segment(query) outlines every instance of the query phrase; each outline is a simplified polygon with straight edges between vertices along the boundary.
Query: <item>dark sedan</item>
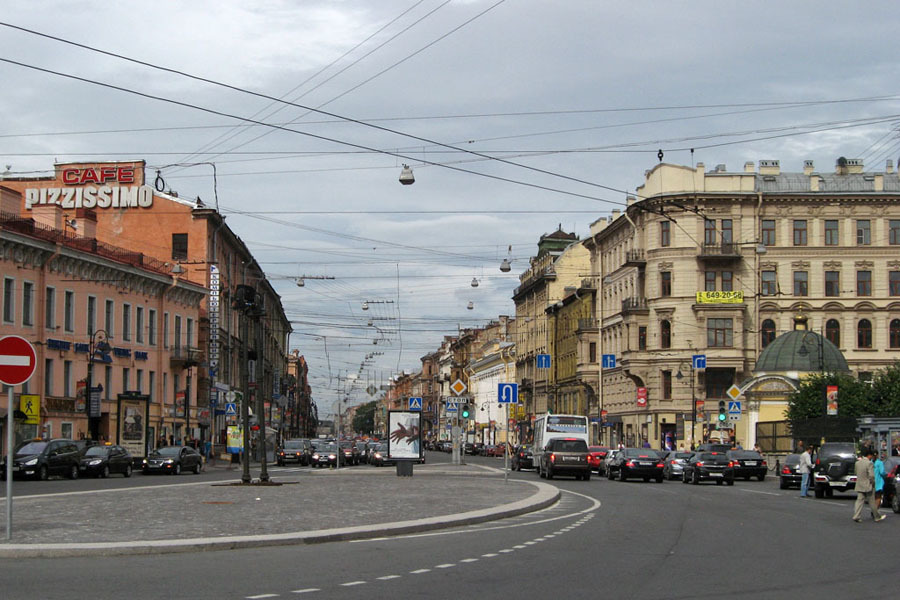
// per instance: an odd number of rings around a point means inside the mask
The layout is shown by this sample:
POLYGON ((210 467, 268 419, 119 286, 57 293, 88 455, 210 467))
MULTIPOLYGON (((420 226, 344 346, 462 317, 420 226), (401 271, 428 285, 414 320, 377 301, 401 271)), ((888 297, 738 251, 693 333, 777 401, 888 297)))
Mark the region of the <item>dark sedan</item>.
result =
POLYGON ((727 457, 725 453, 715 452, 698 452, 688 461, 684 467, 682 479, 683 483, 689 483, 698 484, 702 481, 713 480, 718 485, 725 483, 729 485, 734 485, 734 462, 727 457))
POLYGON ((641 478, 646 482, 652 478, 661 483, 663 479, 663 471, 664 465, 657 452, 649 449, 626 448, 617 453, 616 457, 607 465, 607 477, 611 480, 617 478, 621 481, 625 481, 629 478, 641 478))
POLYGON ((780 489, 787 489, 792 486, 800 487, 802 482, 802 475, 799 471, 800 458, 800 454, 789 454, 781 465, 779 475, 780 489))
POLYGON ((276 462, 280 467, 290 462, 295 462, 301 465, 308 465, 310 460, 311 446, 308 440, 296 439, 298 440, 286 440, 276 454, 276 462))
POLYGON ((165 473, 173 475, 178 475, 184 471, 191 471, 198 475, 202 468, 202 457, 196 450, 189 446, 167 446, 158 449, 143 460, 142 469, 143 474, 160 473, 165 473))
POLYGON ((758 452, 745 450, 731 450, 725 454, 734 464, 734 476, 737 478, 743 477, 746 481, 755 476, 760 482, 765 479, 768 469, 767 462, 763 456, 758 452))
POLYGON ((337 446, 333 443, 319 443, 316 446, 311 458, 311 465, 314 467, 328 467, 337 465, 337 446))
POLYGON ((372 465, 377 467, 397 464, 395 460, 388 457, 388 444, 380 444, 371 451, 372 453, 370 461, 372 465))
POLYGON ((105 478, 114 473, 120 473, 126 477, 131 477, 133 468, 131 454, 124 447, 113 445, 95 446, 87 448, 81 460, 79 468, 81 474, 105 478))
POLYGON ((534 468, 532 446, 529 444, 524 444, 516 447, 516 448, 512 455, 512 469, 519 471, 524 468, 530 469, 534 468))

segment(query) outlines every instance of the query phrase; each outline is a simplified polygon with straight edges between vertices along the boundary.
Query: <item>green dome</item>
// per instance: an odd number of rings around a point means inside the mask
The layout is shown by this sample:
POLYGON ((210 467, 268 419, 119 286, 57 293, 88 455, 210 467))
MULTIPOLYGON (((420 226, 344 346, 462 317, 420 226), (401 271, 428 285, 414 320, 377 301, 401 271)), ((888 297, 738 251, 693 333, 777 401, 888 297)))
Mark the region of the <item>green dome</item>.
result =
POLYGON ((831 342, 819 334, 808 330, 793 330, 779 336, 774 340, 762 351, 755 365, 754 372, 776 373, 795 372, 818 372, 823 370, 827 372, 850 371, 847 362, 840 350, 831 342), (823 360, 820 361, 819 351, 822 350, 823 360))

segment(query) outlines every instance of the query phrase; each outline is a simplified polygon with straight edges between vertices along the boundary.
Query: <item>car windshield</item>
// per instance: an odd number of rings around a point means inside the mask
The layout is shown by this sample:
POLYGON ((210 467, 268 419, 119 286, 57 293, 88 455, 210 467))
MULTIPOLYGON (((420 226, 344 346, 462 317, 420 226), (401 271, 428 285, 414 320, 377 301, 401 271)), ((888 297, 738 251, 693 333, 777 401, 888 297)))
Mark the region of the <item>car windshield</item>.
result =
POLYGON ((555 440, 552 446, 553 450, 561 452, 587 452, 587 444, 582 440, 555 440))
POLYGON ((800 461, 800 454, 791 454, 786 457, 784 463, 786 465, 799 465, 800 461))
POLYGON ((320 444, 317 448, 318 453, 319 452, 332 452, 336 450, 336 448, 334 444, 320 444))
POLYGON ((168 447, 163 447, 157 450, 154 454, 160 456, 177 456, 180 454, 181 448, 180 446, 166 446, 168 447))
POLYGON ((103 457, 107 456, 112 448, 100 446, 92 446, 85 451, 85 456, 98 456, 103 457))
POLYGON ((738 459, 747 460, 761 460, 762 456, 758 453, 753 451, 732 451, 731 456, 738 459))
POLYGON ((293 441, 289 440, 284 443, 284 448, 289 449, 302 449, 304 446, 302 442, 298 441, 293 441))
POLYGON ((856 456, 855 448, 853 444, 848 443, 846 444, 827 444, 823 445, 819 452, 820 457, 827 456, 856 456))
POLYGON ((721 453, 711 452, 709 453, 704 453, 700 455, 699 460, 705 462, 711 462, 716 463, 723 462, 727 462, 727 457, 721 453))
POLYGON ((17 455, 25 455, 40 454, 47 446, 47 442, 39 441, 36 441, 27 443, 15 451, 17 455))
POLYGON ((620 453, 624 456, 628 458, 639 458, 656 459, 660 457, 658 455, 655 451, 647 449, 625 449, 620 453))

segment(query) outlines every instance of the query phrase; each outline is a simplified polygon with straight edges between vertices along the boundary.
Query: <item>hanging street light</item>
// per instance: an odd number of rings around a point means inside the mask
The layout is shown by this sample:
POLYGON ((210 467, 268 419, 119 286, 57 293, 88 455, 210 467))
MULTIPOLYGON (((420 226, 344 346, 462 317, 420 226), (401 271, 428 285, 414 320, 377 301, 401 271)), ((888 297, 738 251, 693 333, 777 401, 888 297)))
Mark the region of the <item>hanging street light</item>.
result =
POLYGON ((471 287, 476 288, 479 286, 479 282, 478 282, 477 278, 473 278, 472 282, 471 283, 471 287))
POLYGON ((467 309, 469 310, 473 310, 474 308, 474 303, 471 301, 469 301, 467 305, 467 309))
POLYGON ((412 169, 408 165, 404 164, 402 168, 401 173, 399 179, 400 183, 405 186, 412 185, 415 181, 414 175, 412 169))
POLYGON ((511 264, 509 260, 508 259, 504 259, 499 267, 501 272, 508 273, 511 269, 511 264))

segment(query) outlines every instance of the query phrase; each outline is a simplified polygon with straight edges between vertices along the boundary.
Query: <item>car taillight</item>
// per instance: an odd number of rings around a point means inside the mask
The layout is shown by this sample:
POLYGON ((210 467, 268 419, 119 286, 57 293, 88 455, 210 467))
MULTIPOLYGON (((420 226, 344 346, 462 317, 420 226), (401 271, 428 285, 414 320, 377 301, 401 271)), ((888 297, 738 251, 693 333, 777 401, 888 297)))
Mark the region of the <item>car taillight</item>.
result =
POLYGON ((729 467, 733 467, 735 466, 735 462, 733 461, 729 461, 727 465, 729 467))
POLYGON ((672 460, 671 459, 670 464, 675 465, 677 464, 677 461, 676 460, 672 460))
POLYGON ((630 461, 627 461, 625 466, 630 467, 634 467, 635 465, 635 464, 632 460, 628 460, 630 461))
POLYGON ((663 468, 664 466, 665 465, 661 462, 656 465, 657 468, 663 468))
POLYGON ((788 467, 783 467, 782 470, 782 474, 790 475, 791 473, 791 469, 788 467))
POLYGON ((697 461, 696 466, 700 467, 704 465, 704 463, 702 462, 698 462, 697 461))
POLYGON ((816 466, 819 466, 820 464, 820 460, 818 457, 816 460, 816 466))
POLYGON ((765 460, 763 460, 761 464, 763 465, 761 466, 767 466, 767 461, 765 460))
POLYGON ((551 453, 550 456, 550 461, 551 463, 555 463, 555 454, 551 453))

